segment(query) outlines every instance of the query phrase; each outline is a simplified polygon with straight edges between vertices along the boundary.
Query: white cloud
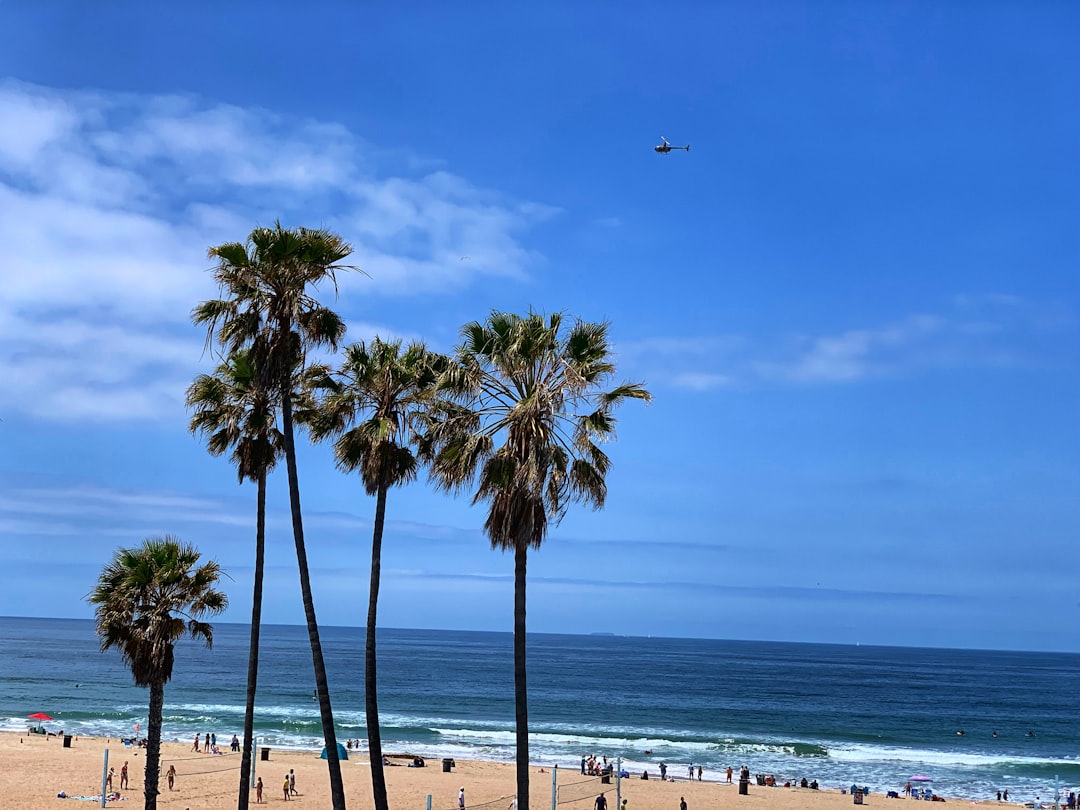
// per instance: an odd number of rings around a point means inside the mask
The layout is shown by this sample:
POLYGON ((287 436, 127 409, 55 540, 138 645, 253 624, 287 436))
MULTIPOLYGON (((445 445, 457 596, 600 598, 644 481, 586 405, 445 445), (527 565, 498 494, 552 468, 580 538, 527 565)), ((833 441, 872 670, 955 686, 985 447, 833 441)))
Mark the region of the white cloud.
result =
POLYGON ((850 329, 833 334, 788 336, 771 340, 754 340, 741 336, 655 337, 620 345, 620 350, 637 372, 652 381, 692 390, 701 391, 734 386, 840 384, 857 382, 865 379, 914 374, 934 368, 988 368, 1068 361, 1064 348, 1075 342, 1076 320, 1068 314, 998 293, 990 296, 958 296, 943 314, 913 314, 879 326, 850 329))
POLYGON ((362 296, 460 290, 484 277, 522 278, 539 258, 519 242, 522 233, 557 210, 543 205, 505 199, 438 168, 418 177, 379 176, 379 152, 338 123, 290 119, 265 110, 217 104, 190 97, 68 92, 8 81, 0 87, 0 233, 4 294, 0 299, 0 371, 4 376, 0 407, 48 419, 175 419, 187 383, 201 366, 202 335, 188 323, 192 305, 215 294, 206 246, 243 238, 254 225, 273 222, 333 227, 354 245, 352 262, 368 271, 362 296))

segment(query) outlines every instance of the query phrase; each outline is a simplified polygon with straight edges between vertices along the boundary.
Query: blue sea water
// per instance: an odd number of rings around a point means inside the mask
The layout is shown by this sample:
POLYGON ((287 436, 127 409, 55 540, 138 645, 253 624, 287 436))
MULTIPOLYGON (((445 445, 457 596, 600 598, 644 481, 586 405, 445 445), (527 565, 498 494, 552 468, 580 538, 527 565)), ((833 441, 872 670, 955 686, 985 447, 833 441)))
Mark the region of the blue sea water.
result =
MULTIPOLYGON (((582 754, 622 758, 624 767, 636 775, 665 761, 672 775, 685 776, 688 763, 702 764, 705 779, 719 779, 728 765, 787 779, 812 778, 831 789, 856 782, 880 791, 899 788, 911 774, 926 773, 942 795, 986 800, 1005 787, 1016 801, 1053 797, 1056 779, 1064 790, 1080 786, 1080 655, 760 642, 535 634, 528 638, 530 753, 534 764, 577 769, 582 754)), ((512 638, 511 634, 387 629, 379 632, 380 709, 384 751, 436 758, 514 760, 512 638)), ((42 710, 56 718, 48 727, 83 736, 133 736, 136 722, 144 727, 148 693, 134 685, 117 652, 100 653, 91 620, 0 618, 0 730, 25 731, 29 714, 42 710)), ((188 741, 199 731, 227 739, 242 730, 248 626, 219 623, 212 650, 184 643, 166 693, 163 735, 167 740, 188 741)), ((317 749, 323 746, 306 629, 292 626, 264 626, 255 734, 268 746, 317 749)), ((364 738, 362 629, 325 626, 322 635, 339 740, 364 738)))

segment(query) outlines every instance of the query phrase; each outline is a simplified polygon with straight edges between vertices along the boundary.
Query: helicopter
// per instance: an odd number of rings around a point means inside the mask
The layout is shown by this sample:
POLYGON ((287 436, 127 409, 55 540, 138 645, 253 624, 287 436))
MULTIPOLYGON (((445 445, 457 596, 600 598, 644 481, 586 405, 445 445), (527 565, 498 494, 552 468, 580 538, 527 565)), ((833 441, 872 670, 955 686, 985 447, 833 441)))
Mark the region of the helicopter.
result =
POLYGON ((662 144, 655 146, 654 151, 661 154, 666 154, 673 150, 684 150, 688 152, 690 151, 690 145, 682 146, 672 146, 664 136, 661 136, 662 140, 662 144))

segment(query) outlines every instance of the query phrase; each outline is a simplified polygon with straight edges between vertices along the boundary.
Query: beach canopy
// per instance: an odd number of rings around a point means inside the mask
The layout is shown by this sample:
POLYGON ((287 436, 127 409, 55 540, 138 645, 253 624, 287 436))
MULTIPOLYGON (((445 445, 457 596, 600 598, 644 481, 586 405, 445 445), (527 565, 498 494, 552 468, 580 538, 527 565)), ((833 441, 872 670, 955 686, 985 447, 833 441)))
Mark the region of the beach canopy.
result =
MULTIPOLYGON (((348 760, 348 752, 345 746, 341 743, 337 743, 338 755, 338 759, 342 761, 348 760)), ((320 758, 323 759, 328 759, 327 750, 325 746, 322 750, 320 758)))
POLYGON ((931 782, 934 780, 932 778, 922 774, 917 774, 910 776, 908 781, 915 782, 931 782))
POLYGON ((43 721, 51 721, 54 719, 52 717, 42 712, 32 714, 28 715, 28 719, 43 721))

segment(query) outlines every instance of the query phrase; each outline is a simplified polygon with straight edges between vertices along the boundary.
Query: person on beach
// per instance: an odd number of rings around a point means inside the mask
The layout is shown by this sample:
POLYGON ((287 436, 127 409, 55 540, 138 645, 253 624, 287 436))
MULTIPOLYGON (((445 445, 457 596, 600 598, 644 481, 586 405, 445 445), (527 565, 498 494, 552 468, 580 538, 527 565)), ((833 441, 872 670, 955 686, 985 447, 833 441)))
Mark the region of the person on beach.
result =
POLYGON ((680 797, 679 810, 687 810, 687 804, 684 797, 680 797))
POLYGON ((128 789, 128 761, 124 761, 123 765, 121 769, 120 780, 120 789, 128 789))
POLYGON ((212 749, 216 749, 216 733, 211 733, 210 738, 210 744, 212 749))
POLYGON ((599 794, 594 803, 594 810, 607 810, 607 801, 604 793, 599 794))
POLYGON ((256 797, 257 803, 263 803, 263 782, 261 776, 257 778, 256 785, 256 797))
MULTIPOLYGON (((904 792, 905 797, 910 797, 912 788, 910 781, 905 783, 904 792)), ((999 799, 1000 801, 1000 794, 999 799)))
POLYGON ((176 770, 174 765, 170 765, 167 774, 167 780, 168 788, 171 792, 174 788, 174 784, 176 775, 176 770))
POLYGON ((728 766, 726 769, 726 781, 729 785, 732 783, 733 771, 732 767, 728 766))
POLYGON ((290 768, 289 775, 289 791, 291 795, 298 795, 296 788, 295 775, 294 770, 290 768))
POLYGON ((693 781, 694 775, 694 767, 692 763, 688 764, 688 781, 693 781))
POLYGON ((195 752, 200 752, 200 736, 197 732, 194 738, 194 742, 193 746, 191 750, 195 752))
POLYGON ((106 786, 108 792, 112 792, 113 788, 113 782, 114 778, 115 768, 110 767, 107 775, 106 786))
POLYGON ((697 765, 697 779, 699 782, 703 780, 702 779, 703 769, 701 765, 697 765))
POLYGON ((463 785, 459 790, 458 799, 458 806, 459 810, 465 810, 465 789, 463 785))
POLYGON ((290 800, 290 783, 289 776, 287 773, 284 778, 283 787, 283 794, 286 801, 290 800))
POLYGON ((661 777, 661 781, 666 781, 667 767, 664 762, 659 762, 659 768, 661 777))
POLYGON ((205 736, 204 749, 203 753, 210 754, 210 735, 208 732, 205 736))

